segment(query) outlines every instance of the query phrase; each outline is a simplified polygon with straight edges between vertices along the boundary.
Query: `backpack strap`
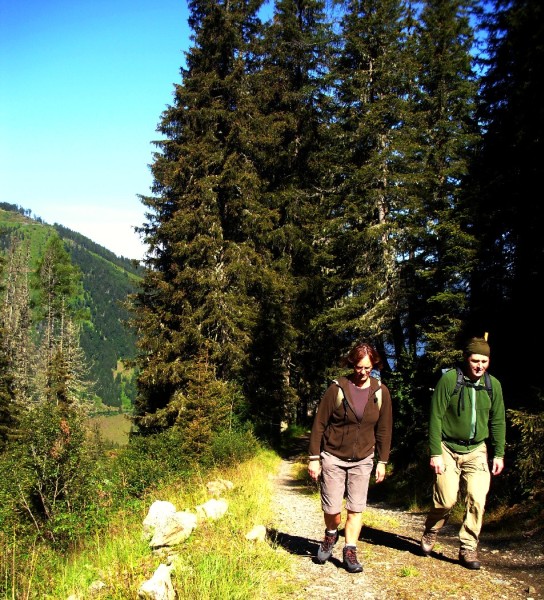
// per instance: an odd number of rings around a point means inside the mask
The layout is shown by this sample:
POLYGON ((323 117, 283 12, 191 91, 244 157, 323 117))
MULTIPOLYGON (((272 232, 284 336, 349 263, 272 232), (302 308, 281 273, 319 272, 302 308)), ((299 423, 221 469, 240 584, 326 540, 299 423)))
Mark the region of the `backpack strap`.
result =
POLYGON ((375 401, 378 407, 379 412, 381 410, 382 402, 382 387, 381 380, 378 380, 379 384, 379 388, 376 390, 375 395, 375 401))
MULTIPOLYGON (((343 389, 337 379, 333 379, 332 382, 338 386, 338 391, 336 401, 335 410, 340 407, 343 402, 345 410, 347 410, 347 400, 344 393, 343 389)), ((382 392, 381 381, 382 380, 378 379, 379 387, 375 393, 375 403, 377 404, 379 412, 381 410, 382 402, 382 392)))
POLYGON ((493 391, 491 382, 491 378, 490 374, 486 371, 484 373, 484 386, 487 391, 490 398, 491 402, 493 402, 493 391))
POLYGON ((339 408, 342 403, 344 404, 344 409, 347 410, 347 398, 346 398, 342 387, 337 379, 333 379, 332 382, 336 384, 338 387, 337 397, 336 399, 335 410, 339 408))
POLYGON ((460 390, 459 389, 463 387, 465 383, 464 375, 460 367, 455 367, 457 375, 456 383, 454 389, 452 393, 452 395, 456 393, 460 390))
POLYGON ((456 383, 452 395, 453 395, 459 392, 459 396, 458 400, 457 411, 458 416, 460 416, 462 411, 465 409, 464 392, 466 382, 461 368, 457 366, 456 369, 457 376, 456 379, 456 383))
POLYGON ((458 407, 458 414, 462 410, 464 410, 464 389, 467 385, 477 390, 480 389, 486 389, 491 401, 493 401, 493 393, 490 374, 486 371, 484 373, 484 385, 476 385, 465 380, 464 375, 460 367, 456 367, 457 376, 456 383, 452 393, 452 395, 456 394, 460 389, 458 407))

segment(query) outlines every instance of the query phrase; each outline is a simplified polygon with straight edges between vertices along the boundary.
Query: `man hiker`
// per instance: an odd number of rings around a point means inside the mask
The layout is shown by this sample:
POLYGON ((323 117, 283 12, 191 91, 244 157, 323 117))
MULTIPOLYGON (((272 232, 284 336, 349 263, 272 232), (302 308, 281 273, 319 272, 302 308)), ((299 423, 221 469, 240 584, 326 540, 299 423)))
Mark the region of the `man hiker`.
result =
POLYGON ((491 475, 499 475, 504 467, 505 431, 505 410, 501 383, 487 372, 490 361, 490 346, 485 338, 470 338, 463 351, 464 360, 462 369, 452 369, 445 372, 438 382, 432 396, 429 423, 430 466, 435 474, 433 490, 433 506, 427 515, 424 532, 421 541, 421 549, 424 555, 430 556, 439 532, 446 523, 457 500, 461 481, 463 485, 465 511, 459 534, 460 547, 458 560, 463 567, 475 570, 480 568, 477 551, 479 536, 482 527, 486 498, 490 487, 491 475), (488 448, 487 441, 492 451, 492 465, 490 474, 488 459, 488 448))

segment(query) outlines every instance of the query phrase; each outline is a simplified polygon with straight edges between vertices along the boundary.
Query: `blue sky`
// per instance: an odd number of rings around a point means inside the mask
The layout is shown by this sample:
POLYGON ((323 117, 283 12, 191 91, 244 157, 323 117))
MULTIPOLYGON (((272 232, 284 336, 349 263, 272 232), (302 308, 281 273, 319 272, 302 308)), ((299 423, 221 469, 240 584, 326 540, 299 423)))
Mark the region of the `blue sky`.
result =
POLYGON ((141 258, 145 249, 132 229, 145 221, 145 208, 136 195, 150 193, 152 179, 149 167, 154 149, 151 142, 160 138, 156 130, 162 112, 173 100, 174 83, 181 83, 180 68, 184 63, 184 53, 191 46, 187 4, 184 0, 0 0, 0 201, 21 206, 50 224, 59 223, 88 237, 119 255, 131 258, 141 258))

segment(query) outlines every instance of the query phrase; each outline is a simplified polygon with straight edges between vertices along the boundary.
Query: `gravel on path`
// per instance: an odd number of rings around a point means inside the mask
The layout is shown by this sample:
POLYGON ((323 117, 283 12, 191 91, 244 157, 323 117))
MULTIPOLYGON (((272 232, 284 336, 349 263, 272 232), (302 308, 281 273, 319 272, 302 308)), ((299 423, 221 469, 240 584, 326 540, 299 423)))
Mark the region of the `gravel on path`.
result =
POLYGON ((496 539, 487 541, 482 537, 479 551, 482 568, 478 571, 470 571, 459 565, 457 559, 458 550, 457 531, 453 526, 446 526, 430 558, 421 554, 419 546, 425 515, 369 504, 365 516, 365 523, 358 544, 358 556, 364 567, 364 573, 350 574, 342 566, 343 531, 341 526, 339 540, 329 561, 321 565, 314 558, 324 533, 324 522, 318 498, 307 482, 297 480, 292 474, 297 460, 283 459, 274 483, 274 529, 269 532, 269 538, 277 545, 278 551, 287 551, 294 556, 293 580, 298 584, 298 591, 291 598, 314 600, 415 600, 454 598, 458 600, 535 600, 544 598, 544 551, 541 541, 535 541, 522 549, 517 545, 496 539))

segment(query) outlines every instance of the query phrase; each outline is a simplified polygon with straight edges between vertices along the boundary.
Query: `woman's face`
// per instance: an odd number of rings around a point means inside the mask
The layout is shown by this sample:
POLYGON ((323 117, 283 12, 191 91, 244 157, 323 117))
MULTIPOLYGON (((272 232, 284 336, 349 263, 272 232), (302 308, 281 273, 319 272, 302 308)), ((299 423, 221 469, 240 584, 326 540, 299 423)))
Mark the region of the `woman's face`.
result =
POLYGON ((354 367, 353 383, 359 387, 361 387, 366 383, 370 376, 373 366, 368 356, 365 356, 359 360, 354 367))

